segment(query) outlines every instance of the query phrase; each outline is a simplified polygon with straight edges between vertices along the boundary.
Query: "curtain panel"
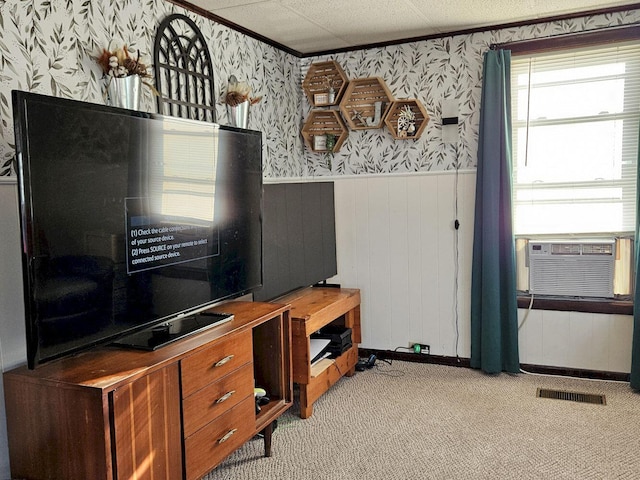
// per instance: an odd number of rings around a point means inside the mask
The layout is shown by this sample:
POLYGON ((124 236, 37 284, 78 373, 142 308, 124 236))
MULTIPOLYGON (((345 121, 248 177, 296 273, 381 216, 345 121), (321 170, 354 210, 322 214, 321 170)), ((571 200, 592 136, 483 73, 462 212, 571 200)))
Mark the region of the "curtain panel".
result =
POLYGON ((503 371, 517 373, 519 369, 515 256, 515 247, 512 223, 512 205, 511 104, 510 71, 511 55, 509 50, 491 50, 485 53, 481 104, 475 209, 471 296, 471 366, 487 373, 497 373, 503 371))
POLYGON ((636 201, 636 220, 635 243, 635 286, 633 315, 634 319, 633 324, 632 351, 632 358, 630 380, 630 386, 636 390, 640 390, 640 307, 639 309, 640 301, 640 254, 639 250, 640 244, 639 240, 640 228, 638 219, 640 214, 640 184, 640 140, 639 142, 637 171, 638 169, 637 178, 636 201))

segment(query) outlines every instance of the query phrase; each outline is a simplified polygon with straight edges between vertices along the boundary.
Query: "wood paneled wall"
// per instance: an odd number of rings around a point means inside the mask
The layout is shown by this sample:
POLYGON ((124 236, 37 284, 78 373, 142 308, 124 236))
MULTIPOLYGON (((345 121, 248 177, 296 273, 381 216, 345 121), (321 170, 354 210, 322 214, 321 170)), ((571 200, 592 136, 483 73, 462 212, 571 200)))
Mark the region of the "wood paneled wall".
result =
MULTIPOLYGON (((470 357, 470 300, 475 184, 475 172, 464 171, 458 174, 452 173, 334 177, 335 185, 338 273, 332 280, 346 287, 361 288, 362 297, 362 348, 392 350, 417 342, 429 344, 433 355, 470 357), (458 231, 458 271, 456 276, 455 220, 456 202, 460 227, 458 231)), ((520 363, 629 373, 630 368, 632 316, 532 310, 520 332, 520 363)), ((519 310, 519 318, 523 320, 526 310, 519 310)))

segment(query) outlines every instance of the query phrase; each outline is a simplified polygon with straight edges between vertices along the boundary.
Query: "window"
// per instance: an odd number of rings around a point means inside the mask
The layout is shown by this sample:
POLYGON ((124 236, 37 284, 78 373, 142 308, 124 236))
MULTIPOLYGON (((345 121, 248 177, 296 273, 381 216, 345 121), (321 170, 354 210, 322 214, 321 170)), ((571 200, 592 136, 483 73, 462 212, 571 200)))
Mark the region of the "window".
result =
POLYGON ((630 295, 632 287, 631 250, 636 221, 636 187, 640 105, 640 47, 637 42, 615 44, 528 55, 514 55, 512 59, 511 86, 512 95, 514 232, 517 238, 518 264, 518 289, 529 290, 529 260, 527 245, 529 239, 577 240, 583 242, 590 239, 611 239, 615 241, 616 255, 614 294, 630 295))
POLYGON ((218 126, 212 123, 178 122, 167 116, 163 121, 162 143, 157 142, 150 145, 152 153, 148 168, 149 187, 153 193, 151 197, 157 199, 157 204, 153 205, 154 211, 159 213, 164 218, 170 217, 182 223, 197 225, 210 225, 214 222, 215 202, 215 192, 218 146, 218 126))

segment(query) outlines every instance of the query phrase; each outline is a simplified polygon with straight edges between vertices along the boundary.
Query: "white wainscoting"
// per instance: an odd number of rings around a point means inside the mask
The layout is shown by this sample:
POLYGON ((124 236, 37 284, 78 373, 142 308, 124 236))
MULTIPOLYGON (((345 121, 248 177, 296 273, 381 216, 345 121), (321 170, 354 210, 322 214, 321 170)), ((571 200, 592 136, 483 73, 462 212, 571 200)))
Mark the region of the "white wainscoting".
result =
MULTIPOLYGON (((26 348, 24 318, 24 307, 22 281, 22 271, 18 211, 17 188, 15 179, 0 178, 0 365, 3 372, 16 366, 26 363, 26 348)), ((10 474, 3 385, 0 378, 0 478, 9 478, 10 474)))
MULTIPOLYGON (((531 310, 519 332, 520 363, 625 373, 630 373, 631 359, 631 343, 633 327, 633 317, 629 315, 620 315, 598 314, 558 311, 531 310)), ((519 322, 523 321, 527 310, 520 309, 519 314, 519 322)))
MULTIPOLYGON (((456 174, 452 173, 334 177, 335 185, 338 273, 332 280, 345 286, 361 288, 363 348, 391 350, 417 342, 430 344, 433 355, 470 357, 470 296, 475 186, 475 172, 465 171, 458 174, 459 270, 456 280, 455 239, 456 174), (458 285, 457 306, 455 299, 456 281, 458 285)), ((520 332, 520 363, 629 373, 630 368, 632 316, 532 310, 520 332)), ((523 320, 526 310, 519 310, 519 319, 523 320)))
POLYGON ((408 346, 410 341, 430 344, 432 354, 455 356, 457 338, 457 354, 462 357, 469 357, 469 303, 471 252, 473 235, 473 210, 475 186, 475 173, 458 174, 459 263, 458 284, 458 324, 456 328, 455 276, 455 235, 456 175, 452 173, 335 178, 338 275, 334 280, 344 285, 361 288, 363 347, 389 350, 408 346))
POLYGON ((0 362, 3 371, 21 364, 26 363, 26 351, 23 290, 22 285, 22 266, 20 240, 20 230, 18 212, 18 198, 15 178, 9 179, 0 179, 0 248, 0 362))

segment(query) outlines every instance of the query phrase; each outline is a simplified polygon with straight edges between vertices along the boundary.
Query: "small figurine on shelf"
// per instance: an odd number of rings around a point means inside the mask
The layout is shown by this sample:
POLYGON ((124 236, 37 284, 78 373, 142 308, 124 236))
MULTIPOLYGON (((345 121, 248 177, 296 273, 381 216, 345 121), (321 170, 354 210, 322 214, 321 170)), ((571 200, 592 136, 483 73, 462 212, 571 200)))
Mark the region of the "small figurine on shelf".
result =
POLYGON ((355 124, 356 119, 361 125, 361 126, 366 127, 368 126, 367 120, 365 119, 360 111, 354 110, 353 109, 352 118, 355 124))
POLYGON ((407 104, 401 110, 398 117, 397 132, 399 138, 405 138, 414 135, 416 130, 415 123, 415 114, 407 104))
POLYGON ((381 101, 378 101, 374 102, 374 117, 369 117, 367 120, 367 125, 371 127, 375 127, 379 125, 381 120, 382 114, 382 108, 383 102, 381 101))

